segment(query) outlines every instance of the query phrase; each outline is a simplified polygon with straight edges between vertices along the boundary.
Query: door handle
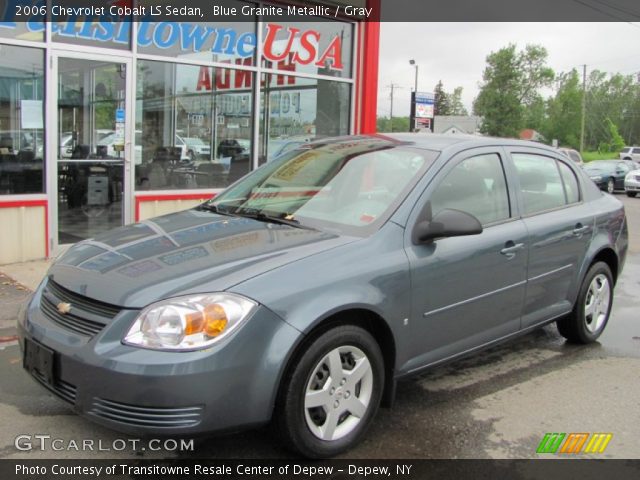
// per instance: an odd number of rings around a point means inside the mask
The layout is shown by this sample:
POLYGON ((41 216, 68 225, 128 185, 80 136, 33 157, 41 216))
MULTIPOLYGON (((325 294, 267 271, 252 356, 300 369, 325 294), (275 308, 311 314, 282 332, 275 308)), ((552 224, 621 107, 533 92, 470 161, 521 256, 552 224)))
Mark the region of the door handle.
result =
POLYGON ((580 236, 584 233, 588 231, 590 228, 588 225, 584 226, 580 223, 578 223, 575 227, 572 233, 576 236, 580 236))
POLYGON ((506 256, 509 260, 515 257, 516 253, 524 248, 524 243, 520 243, 516 244, 512 241, 507 241, 504 247, 500 252, 501 254, 506 256))

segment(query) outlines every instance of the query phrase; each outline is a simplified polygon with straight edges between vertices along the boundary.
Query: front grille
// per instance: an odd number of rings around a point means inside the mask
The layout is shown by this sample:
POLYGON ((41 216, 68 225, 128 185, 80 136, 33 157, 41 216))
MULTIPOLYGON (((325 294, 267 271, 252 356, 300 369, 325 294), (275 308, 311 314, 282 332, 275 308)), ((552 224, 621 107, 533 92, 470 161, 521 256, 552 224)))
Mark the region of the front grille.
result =
POLYGON ((106 419, 133 426, 156 428, 178 428, 191 427, 196 425, 201 421, 203 406, 181 407, 146 407, 130 405, 100 398, 94 398, 89 414, 106 419))
POLYGON ((65 381, 57 379, 53 385, 47 383, 45 377, 37 370, 33 370, 32 373, 33 377, 46 388, 53 393, 62 399, 72 404, 75 404, 77 387, 65 381))
POLYGON ((122 310, 118 307, 86 297, 66 289, 50 279, 47 284, 46 290, 55 296, 59 301, 69 303, 86 312, 90 313, 109 319, 113 318, 122 310))
POLYGON ((63 314, 59 312, 55 304, 49 299, 43 296, 41 303, 41 308, 44 314, 51 320, 62 327, 87 336, 93 336, 100 332, 105 325, 100 323, 91 321, 83 318, 73 313, 63 314))
POLYGON ((55 323, 67 329, 86 336, 92 337, 98 333, 122 310, 118 307, 94 300, 70 291, 49 280, 43 292, 41 303, 41 309, 44 315, 55 323), (58 309, 59 303, 67 303, 72 307, 68 313, 61 313, 58 309))

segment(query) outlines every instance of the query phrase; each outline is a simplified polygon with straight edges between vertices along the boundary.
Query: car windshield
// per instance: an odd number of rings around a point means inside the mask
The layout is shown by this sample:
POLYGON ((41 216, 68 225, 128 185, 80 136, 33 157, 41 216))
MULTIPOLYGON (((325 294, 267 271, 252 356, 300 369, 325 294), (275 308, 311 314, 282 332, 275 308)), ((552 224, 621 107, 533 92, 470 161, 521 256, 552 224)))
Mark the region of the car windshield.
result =
POLYGON ((380 227, 437 157, 438 152, 418 149, 384 139, 375 137, 310 144, 309 149, 292 151, 266 164, 209 202, 208 206, 223 214, 241 215, 261 219, 277 219, 301 226, 345 234, 361 236, 368 235, 380 227))

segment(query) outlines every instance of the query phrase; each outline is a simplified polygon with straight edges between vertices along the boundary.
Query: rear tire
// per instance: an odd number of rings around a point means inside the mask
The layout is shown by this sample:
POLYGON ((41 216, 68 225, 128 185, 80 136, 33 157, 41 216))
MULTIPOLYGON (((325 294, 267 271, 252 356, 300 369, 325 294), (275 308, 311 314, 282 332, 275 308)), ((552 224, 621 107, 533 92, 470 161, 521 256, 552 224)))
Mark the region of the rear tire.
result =
POLYGON ((379 345, 366 330, 351 324, 334 328, 322 334, 305 347, 301 357, 294 359, 295 365, 283 381, 274 416, 279 431, 284 442, 289 449, 309 458, 325 458, 334 456, 351 448, 361 440, 379 407, 384 385, 384 361, 379 345))
POLYGON ((636 197, 637 193, 638 192, 635 192, 627 191, 626 194, 628 197, 636 197))
POLYGON ((613 279, 609 266, 603 262, 596 262, 589 270, 583 280, 577 300, 571 313, 557 321, 558 332, 569 341, 574 343, 587 344, 596 341, 607 325, 613 303, 613 279))

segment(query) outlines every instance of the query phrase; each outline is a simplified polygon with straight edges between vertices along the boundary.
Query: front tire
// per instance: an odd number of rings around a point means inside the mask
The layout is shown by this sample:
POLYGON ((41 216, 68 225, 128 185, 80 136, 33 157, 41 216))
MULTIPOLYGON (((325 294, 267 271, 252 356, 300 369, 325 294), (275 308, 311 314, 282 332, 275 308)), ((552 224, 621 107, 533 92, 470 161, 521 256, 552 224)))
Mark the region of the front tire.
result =
POLYGON ((347 325, 334 328, 320 335, 304 348, 302 355, 294 360, 295 365, 284 380, 276 408, 275 419, 282 437, 289 449, 309 458, 325 458, 334 456, 351 448, 361 440, 379 407, 384 383, 384 361, 379 345, 367 331, 357 326, 347 325))
POLYGON ((568 340, 575 343, 587 344, 596 341, 603 331, 608 322, 613 302, 613 279, 609 266, 603 262, 598 262, 591 266, 584 279, 577 299, 572 312, 568 315, 558 320, 557 325, 559 333, 568 340))
POLYGON ((627 191, 626 194, 629 197, 636 197, 637 193, 638 192, 627 191))
POLYGON ((615 181, 613 178, 609 178, 607 184, 606 190, 609 194, 613 194, 615 190, 615 181))

